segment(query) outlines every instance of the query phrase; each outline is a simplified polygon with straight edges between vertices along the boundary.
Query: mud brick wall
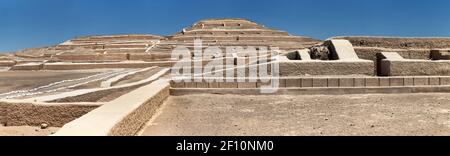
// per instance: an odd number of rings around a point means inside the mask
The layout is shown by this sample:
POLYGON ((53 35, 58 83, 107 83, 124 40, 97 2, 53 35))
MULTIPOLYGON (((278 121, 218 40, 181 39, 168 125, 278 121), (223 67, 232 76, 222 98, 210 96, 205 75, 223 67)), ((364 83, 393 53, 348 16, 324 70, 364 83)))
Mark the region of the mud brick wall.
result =
POLYGON ((156 94, 152 95, 148 100, 137 109, 133 111, 133 112, 129 114, 120 122, 115 125, 111 130, 109 134, 109 135, 114 136, 131 136, 135 135, 148 120, 154 115, 156 111, 160 106, 170 95, 170 86, 168 83, 164 88, 159 90, 156 94))
POLYGON ((57 55, 53 56, 57 59, 64 60, 72 61, 70 60, 127 60, 127 54, 87 54, 85 55, 57 55))
POLYGON ((426 60, 431 58, 430 57, 431 50, 416 50, 398 49, 394 49, 374 48, 369 48, 359 47, 355 47, 355 50, 357 54, 360 59, 364 59, 369 60, 376 61, 376 54, 382 52, 396 52, 400 54, 403 58, 408 59, 422 59, 426 60))
POLYGON ((149 44, 107 44, 104 45, 104 49, 109 50, 107 49, 120 48, 146 48, 147 46, 148 45, 150 46, 151 44, 150 42, 149 44))
POLYGON ((11 70, 42 70, 43 68, 43 64, 24 64, 22 65, 16 65, 11 67, 11 70))
POLYGON ((0 102, 0 113, 2 113, 0 116, 0 123, 9 126, 38 126, 43 123, 45 123, 52 127, 61 127, 65 124, 85 114, 98 107, 99 104, 95 105, 77 104, 58 104, 44 105, 28 103, 14 103, 0 102))
MULTIPOLYGON (((421 49, 423 50, 417 50, 397 49, 393 49, 377 48, 357 47, 355 47, 355 51, 360 59, 363 59, 370 60, 374 61, 375 67, 379 66, 377 62, 376 54, 382 52, 396 52, 404 58, 407 59, 421 59, 426 60, 430 59, 430 56, 431 50, 421 49)), ((375 73, 377 73, 379 68, 375 68, 375 73)))
POLYGON ((105 63, 89 64, 77 63, 57 64, 45 64, 43 69, 46 70, 73 70, 86 69, 105 68, 145 68, 155 66, 163 67, 167 67, 171 66, 174 62, 143 62, 141 63, 105 63))
POLYGON ((380 47, 398 49, 441 49, 450 48, 450 38, 405 38, 383 37, 365 37, 355 36, 351 37, 335 37, 349 40, 354 46, 365 47, 380 47))
MULTIPOLYGON (((354 77, 356 78, 348 77, 283 77, 277 78, 279 83, 278 87, 283 88, 350 88, 354 87, 358 88, 371 87, 403 87, 420 86, 450 86, 450 76, 401 76, 399 77, 354 77)), ((174 88, 248 88, 259 88, 263 85, 268 85, 269 83, 260 81, 262 79, 255 79, 255 77, 253 81, 248 80, 253 78, 248 78, 243 82, 226 82, 224 78, 222 81, 224 82, 207 82, 206 79, 212 79, 217 80, 217 78, 210 77, 204 79, 200 82, 194 82, 192 79, 191 82, 184 82, 186 81, 179 82, 171 81, 171 87, 174 88)), ((275 77, 270 80, 276 79, 275 77)))
POLYGON ((8 67, 13 66, 17 63, 14 61, 0 61, 0 67, 8 67))
POLYGON ((137 89, 112 101, 105 104, 81 117, 63 126, 55 135, 58 136, 71 136, 75 135, 90 136, 129 136, 136 135, 143 125, 145 125, 164 101, 164 100, 168 98, 170 94, 170 83, 166 80, 158 80, 150 84, 137 89), (91 130, 85 130, 88 126, 91 130), (97 124, 98 122, 102 122, 102 124, 97 124))
POLYGON ((400 61, 386 60, 381 60, 380 64, 381 63, 380 67, 381 73, 379 73, 383 76, 450 76, 450 61, 437 61, 415 60, 404 60, 400 61))
POLYGON ((374 63, 371 61, 357 61, 353 62, 335 61, 320 61, 314 62, 292 61, 290 62, 281 62, 279 65, 280 72, 280 76, 291 76, 314 75, 366 75, 373 76, 375 73, 374 63))

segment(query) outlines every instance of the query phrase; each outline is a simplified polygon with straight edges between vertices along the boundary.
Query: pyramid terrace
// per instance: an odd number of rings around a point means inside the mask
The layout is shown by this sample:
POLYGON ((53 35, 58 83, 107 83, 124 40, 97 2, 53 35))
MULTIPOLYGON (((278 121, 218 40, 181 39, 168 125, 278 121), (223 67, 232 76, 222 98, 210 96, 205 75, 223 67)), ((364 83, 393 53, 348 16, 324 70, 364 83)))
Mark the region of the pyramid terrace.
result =
POLYGON ((58 136, 89 135, 135 136, 182 135, 379 135, 449 135, 450 91, 450 38, 412 38, 357 36, 340 36, 322 40, 309 37, 292 35, 285 31, 267 27, 250 20, 237 18, 204 19, 169 36, 144 34, 106 35, 77 37, 53 46, 26 49, 11 53, 0 55, 0 135, 54 135, 58 136))

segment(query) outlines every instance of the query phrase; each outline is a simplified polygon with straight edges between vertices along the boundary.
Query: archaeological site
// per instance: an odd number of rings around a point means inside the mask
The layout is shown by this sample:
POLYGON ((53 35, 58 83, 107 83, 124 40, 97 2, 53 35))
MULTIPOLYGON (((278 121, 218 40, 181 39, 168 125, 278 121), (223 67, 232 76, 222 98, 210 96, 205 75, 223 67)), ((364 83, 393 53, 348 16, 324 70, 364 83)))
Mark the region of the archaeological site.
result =
POLYGON ((332 136, 428 135, 437 136, 450 134, 450 38, 412 38, 372 36, 336 36, 323 40, 305 36, 292 35, 288 32, 246 19, 236 18, 203 19, 168 36, 141 34, 107 35, 76 37, 53 46, 25 49, 10 53, 0 53, 0 135, 5 136, 222 136, 332 136))

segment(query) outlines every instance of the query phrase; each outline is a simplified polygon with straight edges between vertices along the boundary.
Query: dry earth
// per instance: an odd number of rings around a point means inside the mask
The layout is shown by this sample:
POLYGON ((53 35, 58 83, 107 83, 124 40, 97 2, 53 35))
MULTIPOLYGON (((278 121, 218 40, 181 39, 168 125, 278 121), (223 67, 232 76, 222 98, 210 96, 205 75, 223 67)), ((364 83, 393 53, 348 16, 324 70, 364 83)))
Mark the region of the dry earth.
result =
POLYGON ((49 84, 55 82, 70 79, 75 79, 93 75, 98 73, 98 71, 4 71, 0 73, 0 93, 3 93, 16 90, 21 90, 30 89, 41 86, 49 84))
POLYGON ((253 96, 227 95, 200 94, 196 95, 174 96, 169 98, 159 111, 158 115, 151 120, 143 131, 142 135, 262 135, 363 135, 450 135, 450 94, 443 94, 434 93, 430 94, 390 94, 352 95, 318 95, 278 96, 269 95, 253 96))
POLYGON ((0 126, 0 136, 47 136, 52 134, 56 132, 59 128, 51 127, 44 129, 39 128, 41 127, 20 126, 10 126, 6 127, 4 126, 0 126))

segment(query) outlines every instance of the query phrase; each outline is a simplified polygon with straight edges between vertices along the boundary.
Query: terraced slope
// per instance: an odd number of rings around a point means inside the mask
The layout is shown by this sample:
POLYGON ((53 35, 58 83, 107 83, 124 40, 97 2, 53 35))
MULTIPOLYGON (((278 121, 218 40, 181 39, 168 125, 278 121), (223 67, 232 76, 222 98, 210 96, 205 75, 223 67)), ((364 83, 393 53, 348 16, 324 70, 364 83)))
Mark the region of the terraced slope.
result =
POLYGON ((80 37, 69 40, 61 44, 54 46, 42 48, 27 49, 15 53, 16 56, 30 60, 40 61, 45 60, 69 62, 95 62, 135 60, 150 61, 169 61, 173 49, 178 46, 184 46, 190 49, 194 48, 194 39, 202 39, 204 48, 211 46, 218 46, 222 47, 229 46, 238 46, 277 47, 281 50, 296 50, 311 46, 321 41, 306 37, 289 35, 287 32, 268 28, 251 21, 243 19, 209 19, 200 21, 191 26, 180 31, 171 36, 166 37, 153 35, 121 35, 80 37))

